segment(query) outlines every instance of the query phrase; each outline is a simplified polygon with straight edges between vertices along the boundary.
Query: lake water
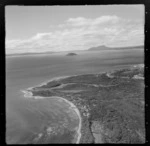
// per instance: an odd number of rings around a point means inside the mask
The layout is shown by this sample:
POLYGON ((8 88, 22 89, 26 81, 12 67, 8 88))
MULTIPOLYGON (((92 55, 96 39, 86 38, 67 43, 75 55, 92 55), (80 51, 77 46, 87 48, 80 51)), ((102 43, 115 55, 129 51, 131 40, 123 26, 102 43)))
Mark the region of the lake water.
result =
POLYGON ((120 51, 116 50, 108 51, 110 50, 102 51, 89 51, 85 52, 83 51, 75 52, 79 55, 75 56, 66 56, 66 53, 59 53, 47 55, 36 55, 28 56, 10 57, 6 57, 6 139, 7 143, 52 143, 69 143, 73 141, 75 133, 74 130, 78 125, 79 121, 78 117, 74 113, 74 118, 67 113, 68 109, 68 104, 61 102, 56 99, 28 99, 24 97, 21 91, 29 87, 37 85, 47 80, 49 80, 55 77, 70 75, 82 74, 93 73, 98 73, 126 67, 127 67, 133 64, 139 64, 144 63, 144 50, 134 50, 122 50, 120 51), (53 127, 57 127, 60 132, 55 135, 51 135, 51 133, 48 133, 48 129, 53 127), (62 129, 58 127, 64 123, 68 125, 62 129))

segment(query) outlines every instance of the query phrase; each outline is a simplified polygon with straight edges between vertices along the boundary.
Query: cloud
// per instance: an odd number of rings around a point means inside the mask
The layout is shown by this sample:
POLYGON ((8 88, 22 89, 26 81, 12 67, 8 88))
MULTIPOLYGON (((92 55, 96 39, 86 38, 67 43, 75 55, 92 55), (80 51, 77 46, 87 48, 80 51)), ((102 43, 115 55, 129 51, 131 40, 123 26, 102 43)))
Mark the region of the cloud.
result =
POLYGON ((95 20, 91 19, 87 19, 82 17, 72 18, 68 19, 67 22, 69 24, 75 26, 81 26, 79 27, 84 26, 92 26, 99 25, 105 23, 109 23, 107 22, 114 23, 116 22, 120 19, 116 16, 102 16, 100 17, 93 19, 95 20))
POLYGON ((6 40, 6 54, 18 53, 29 52, 39 52, 52 51, 56 52, 60 51, 79 50, 84 50, 94 46, 103 45, 113 46, 136 45, 144 44, 144 24, 143 20, 140 19, 136 20, 124 19, 117 16, 112 15, 108 15, 106 16, 102 16, 94 19, 81 17, 74 18, 70 18, 63 23, 58 25, 59 26, 55 26, 55 29, 51 32, 42 33, 38 33, 34 36, 26 40, 6 40))

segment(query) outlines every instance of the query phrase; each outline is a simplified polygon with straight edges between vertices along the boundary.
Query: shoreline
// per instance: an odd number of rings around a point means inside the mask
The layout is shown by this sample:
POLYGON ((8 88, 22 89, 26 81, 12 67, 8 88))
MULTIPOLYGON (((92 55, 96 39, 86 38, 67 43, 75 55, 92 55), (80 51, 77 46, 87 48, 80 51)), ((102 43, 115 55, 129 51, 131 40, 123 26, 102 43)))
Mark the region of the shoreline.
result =
MULTIPOLYGON (((63 97, 57 96, 51 96, 47 97, 41 96, 33 96, 33 92, 32 94, 33 88, 40 87, 44 85, 46 85, 50 82, 54 81, 58 81, 62 79, 65 79, 69 77, 74 77, 82 75, 86 75, 88 74, 97 75, 101 74, 106 73, 106 74, 108 77, 110 72, 111 74, 111 71, 106 71, 102 72, 96 73, 93 74, 93 73, 81 74, 72 75, 62 76, 51 78, 51 79, 46 81, 34 86, 28 88, 24 90, 22 90, 20 91, 24 93, 24 97, 28 98, 37 99, 51 98, 55 98, 56 100, 56 98, 60 100, 63 100, 70 105, 69 109, 71 109, 75 111, 79 118, 79 126, 77 130, 78 137, 77 138, 76 144, 79 144, 81 139, 81 135, 82 131, 81 133, 82 121, 82 117, 80 111, 74 103, 63 97)), ((128 66, 131 68, 136 67, 144 67, 144 64, 133 64, 128 66)))
MULTIPOLYGON (((31 92, 32 89, 38 87, 40 87, 44 85, 48 85, 46 84, 53 81, 61 80, 59 79, 64 79, 71 76, 68 76, 70 75, 66 76, 55 77, 49 80, 43 82, 37 85, 29 87, 24 90, 22 90, 20 91, 26 94, 27 91, 28 93, 28 91, 31 92)), ((29 93, 29 94, 30 94, 30 93, 29 93)))
MULTIPOLYGON (((57 99, 56 98, 63 100, 71 106, 68 108, 74 110, 79 118, 79 126, 77 130, 77 132, 78 136, 76 144, 79 144, 81 137, 81 133, 82 119, 79 109, 74 105, 75 104, 70 101, 62 97, 56 96, 47 97, 37 96, 33 96, 32 92, 33 91, 28 91, 29 89, 28 87, 28 90, 20 90, 24 93, 24 97, 36 99, 52 98, 53 98, 57 99)), ((31 86, 30 88, 30 90, 31 90, 31 86)))
MULTIPOLYGON (((78 76, 91 74, 95 75, 99 74, 108 73, 106 74, 111 73, 111 71, 107 71, 109 72, 105 71, 103 72, 98 72, 93 74, 94 73, 80 74, 72 75, 68 75, 64 76, 66 75, 52 78, 49 80, 47 80, 37 85, 30 87, 29 87, 25 90, 20 90, 22 91, 26 91, 34 89, 32 88, 40 87, 47 84, 48 83, 54 81, 59 81, 61 79, 65 79, 65 78, 78 76)), ((144 64, 142 63, 140 64, 136 64, 128 65, 126 66, 133 67, 138 67, 139 66, 144 67, 144 64)))

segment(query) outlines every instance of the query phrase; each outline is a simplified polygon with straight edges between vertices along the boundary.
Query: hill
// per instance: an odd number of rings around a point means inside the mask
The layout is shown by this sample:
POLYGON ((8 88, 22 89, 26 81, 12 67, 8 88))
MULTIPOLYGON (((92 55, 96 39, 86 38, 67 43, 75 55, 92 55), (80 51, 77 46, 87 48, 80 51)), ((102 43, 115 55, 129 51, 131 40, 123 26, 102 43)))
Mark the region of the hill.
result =
POLYGON ((103 45, 101 46, 93 47, 88 49, 87 51, 94 51, 107 50, 117 50, 120 49, 118 50, 123 49, 144 49, 144 46, 136 46, 122 47, 108 47, 103 45))
POLYGON ((65 56, 74 56, 78 54, 75 53, 69 53, 65 56))

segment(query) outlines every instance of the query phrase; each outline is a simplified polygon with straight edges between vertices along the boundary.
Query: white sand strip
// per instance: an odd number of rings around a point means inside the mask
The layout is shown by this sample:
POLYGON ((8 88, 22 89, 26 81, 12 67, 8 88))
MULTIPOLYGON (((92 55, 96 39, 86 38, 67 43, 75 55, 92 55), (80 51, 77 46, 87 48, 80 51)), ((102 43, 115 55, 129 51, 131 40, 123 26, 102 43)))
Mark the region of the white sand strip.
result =
POLYGON ((78 109, 73 103, 66 99, 62 97, 56 96, 47 97, 37 96, 33 96, 32 92, 30 91, 24 90, 20 90, 24 93, 24 97, 37 99, 50 98, 58 98, 59 100, 63 100, 69 104, 70 105, 70 109, 74 110, 77 114, 79 118, 79 128, 77 129, 78 137, 76 143, 77 144, 79 144, 81 136, 81 130, 82 120, 80 112, 78 109))

